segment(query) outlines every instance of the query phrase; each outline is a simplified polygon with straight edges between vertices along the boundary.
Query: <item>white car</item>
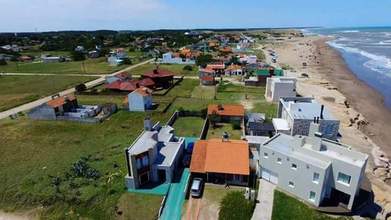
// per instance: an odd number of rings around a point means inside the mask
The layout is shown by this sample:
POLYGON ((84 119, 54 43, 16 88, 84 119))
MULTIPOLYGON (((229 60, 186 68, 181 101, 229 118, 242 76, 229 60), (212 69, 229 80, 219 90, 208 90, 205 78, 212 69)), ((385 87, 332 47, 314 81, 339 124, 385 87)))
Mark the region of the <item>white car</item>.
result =
POLYGON ((191 189, 191 193, 192 197, 200 197, 202 195, 203 185, 203 180, 200 178, 194 178, 192 184, 191 189))

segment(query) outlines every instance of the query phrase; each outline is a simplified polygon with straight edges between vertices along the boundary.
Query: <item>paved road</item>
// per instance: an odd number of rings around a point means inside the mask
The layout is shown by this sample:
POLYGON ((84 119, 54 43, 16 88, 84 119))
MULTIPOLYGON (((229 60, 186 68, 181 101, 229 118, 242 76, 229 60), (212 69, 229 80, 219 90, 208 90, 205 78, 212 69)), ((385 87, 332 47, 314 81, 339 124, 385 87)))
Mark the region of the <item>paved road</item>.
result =
POLYGON ((252 218, 252 220, 270 220, 272 217, 273 204, 274 196, 274 190, 276 186, 273 184, 262 179, 259 179, 259 189, 257 197, 258 202, 256 205, 252 218))
MULTIPOLYGON (((24 104, 20 106, 7 110, 3 112, 0 112, 0 119, 2 119, 10 116, 11 115, 16 114, 20 112, 26 111, 45 103, 51 100, 52 95, 45 97, 34 101, 29 103, 24 104)), ((128 71, 133 69, 137 67, 148 63, 154 60, 152 59, 145 61, 128 67, 119 71, 106 75, 100 75, 100 78, 85 83, 88 89, 89 88, 96 86, 103 83, 105 80, 105 76, 111 76, 119 73, 124 71, 128 71)), ((57 93, 60 95, 65 95, 76 92, 74 88, 71 88, 57 93)))

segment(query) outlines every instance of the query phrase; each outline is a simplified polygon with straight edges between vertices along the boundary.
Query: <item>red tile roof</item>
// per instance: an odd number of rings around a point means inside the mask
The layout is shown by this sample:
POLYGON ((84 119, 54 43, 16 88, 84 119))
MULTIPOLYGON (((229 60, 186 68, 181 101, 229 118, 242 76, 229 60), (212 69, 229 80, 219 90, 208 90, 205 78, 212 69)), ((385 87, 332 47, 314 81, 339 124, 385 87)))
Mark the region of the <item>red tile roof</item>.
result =
POLYGON ((122 80, 130 79, 131 78, 127 72, 121 72, 115 75, 115 76, 122 80))
POLYGON ((245 111, 243 106, 239 104, 223 104, 225 105, 210 104, 208 107, 208 115, 212 114, 214 111, 217 115, 224 116, 237 116, 244 117, 245 111), (221 107, 223 108, 218 108, 221 107))
POLYGON ((173 73, 167 70, 161 69, 155 69, 155 70, 143 74, 143 77, 156 78, 173 77, 174 75, 173 73))
POLYGON ((201 80, 206 81, 214 81, 215 80, 214 77, 210 76, 205 76, 201 77, 201 80))
POLYGON ((148 78, 145 78, 139 81, 140 86, 148 87, 152 87, 156 84, 155 83, 152 79, 148 78))
POLYGON ((131 80, 123 81, 119 80, 105 85, 106 90, 107 89, 124 91, 131 92, 135 90, 141 86, 147 87, 151 87, 154 86, 155 83, 151 79, 147 78, 146 79, 138 80, 131 80))
POLYGON ((76 100, 76 97, 73 95, 67 95, 65 96, 61 96, 51 100, 47 102, 48 105, 53 108, 59 107, 64 105, 67 101, 71 101, 76 100))
POLYGON ((201 173, 205 173, 209 172, 216 173, 236 174, 243 175, 249 175, 250 171, 249 164, 249 149, 247 141, 235 140, 223 141, 220 139, 211 139, 209 140, 200 140, 195 143, 191 160, 190 169, 191 172, 201 173))

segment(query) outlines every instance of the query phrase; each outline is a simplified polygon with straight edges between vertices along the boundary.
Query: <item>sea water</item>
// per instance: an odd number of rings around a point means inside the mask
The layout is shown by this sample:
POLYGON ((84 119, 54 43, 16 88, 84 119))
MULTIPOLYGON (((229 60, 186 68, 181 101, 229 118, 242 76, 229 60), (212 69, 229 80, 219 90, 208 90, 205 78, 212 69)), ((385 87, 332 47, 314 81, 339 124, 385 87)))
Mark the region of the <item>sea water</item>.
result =
POLYGON ((385 104, 387 107, 391 109, 391 27, 364 27, 360 28, 316 28, 303 30, 304 33, 308 35, 313 34, 329 36, 333 36, 333 40, 328 42, 328 44, 339 51, 348 66, 357 77, 375 89, 383 95, 385 104))

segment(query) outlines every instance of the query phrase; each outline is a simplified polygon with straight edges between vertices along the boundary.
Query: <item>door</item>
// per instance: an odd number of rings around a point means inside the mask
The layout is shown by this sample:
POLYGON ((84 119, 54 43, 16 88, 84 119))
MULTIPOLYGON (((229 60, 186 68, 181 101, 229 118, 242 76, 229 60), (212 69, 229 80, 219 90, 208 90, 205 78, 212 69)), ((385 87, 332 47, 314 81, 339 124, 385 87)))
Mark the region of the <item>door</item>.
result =
POLYGON ((270 182, 274 184, 278 184, 278 176, 277 174, 272 172, 268 170, 263 168, 262 171, 261 175, 262 179, 263 179, 270 182))

